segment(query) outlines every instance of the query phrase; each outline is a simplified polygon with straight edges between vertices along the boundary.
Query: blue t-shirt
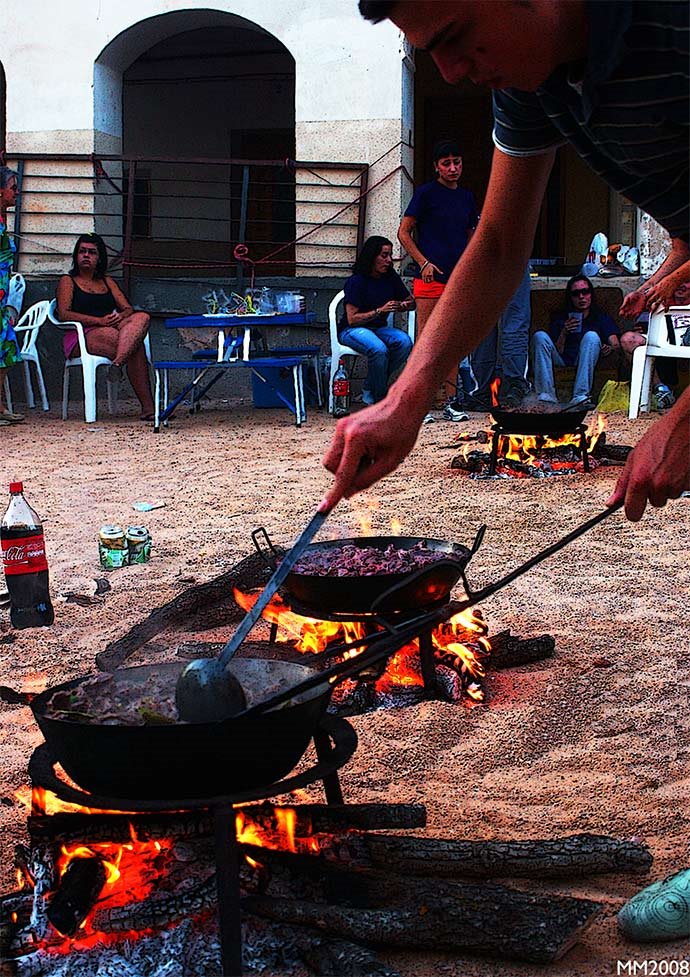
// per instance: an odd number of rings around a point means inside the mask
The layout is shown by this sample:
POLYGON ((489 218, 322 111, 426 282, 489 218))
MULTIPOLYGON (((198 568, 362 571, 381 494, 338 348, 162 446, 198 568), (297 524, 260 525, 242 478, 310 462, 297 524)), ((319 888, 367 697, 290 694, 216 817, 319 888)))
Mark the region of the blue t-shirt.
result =
MULTIPOLYGON (((608 345, 610 335, 619 336, 620 332, 618 327, 610 316, 602 312, 593 312, 583 321, 582 330, 578 333, 568 333, 566 337, 562 357, 566 365, 576 365, 582 336, 588 331, 595 331, 600 337, 602 344, 608 345)), ((553 320, 549 328, 549 335, 555 344, 559 337, 569 313, 563 313, 553 320)))
MULTIPOLYGON (((467 246, 469 231, 476 227, 479 217, 474 196, 470 191, 461 187, 451 190, 436 180, 418 187, 404 214, 415 219, 415 236, 417 245, 425 258, 442 270, 443 276, 435 275, 435 281, 446 283, 454 267, 467 246)), ((420 278, 421 274, 417 270, 415 277, 420 278)))
MULTIPOLYGON (((410 294, 398 274, 392 268, 388 274, 380 278, 375 278, 367 275, 357 274, 352 275, 344 284, 344 305, 351 304, 360 312, 370 312, 384 305, 391 300, 404 301, 410 298, 410 294)), ((366 323, 366 328, 374 330, 387 324, 387 314, 383 314, 366 323)), ((343 306, 343 314, 340 325, 341 330, 349 327, 346 316, 345 308, 343 306)))

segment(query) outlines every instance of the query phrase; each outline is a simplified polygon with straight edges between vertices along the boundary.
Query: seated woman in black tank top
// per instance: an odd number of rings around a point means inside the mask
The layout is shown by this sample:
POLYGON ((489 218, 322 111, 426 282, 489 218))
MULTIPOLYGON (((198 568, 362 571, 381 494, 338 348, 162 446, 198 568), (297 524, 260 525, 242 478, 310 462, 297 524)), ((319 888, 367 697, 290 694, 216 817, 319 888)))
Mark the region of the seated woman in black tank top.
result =
MULTIPOLYGON (((62 321, 77 321, 83 325, 87 350, 94 355, 104 356, 112 360, 113 364, 109 371, 109 379, 120 379, 123 366, 142 408, 142 420, 153 420, 154 409, 148 367, 143 342, 149 328, 149 316, 143 312, 136 312, 113 279, 107 275, 107 252, 102 238, 96 234, 86 234, 79 237, 74 248, 72 269, 59 280, 57 291, 57 316, 62 321)), ((74 355, 78 342, 76 332, 72 331, 65 334, 63 342, 66 359, 74 355)))

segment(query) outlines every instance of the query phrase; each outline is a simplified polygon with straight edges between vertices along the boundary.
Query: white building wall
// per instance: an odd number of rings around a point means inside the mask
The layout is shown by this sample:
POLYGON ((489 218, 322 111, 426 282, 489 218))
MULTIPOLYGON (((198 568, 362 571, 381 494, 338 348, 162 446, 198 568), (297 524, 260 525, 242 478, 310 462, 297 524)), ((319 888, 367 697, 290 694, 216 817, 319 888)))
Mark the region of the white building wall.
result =
MULTIPOLYGON (((295 60, 296 159, 375 163, 368 185, 384 181, 369 197, 366 232, 394 235, 408 183, 399 168, 403 161, 401 146, 402 54, 399 33, 389 22, 374 27, 359 16, 355 0, 224 0, 210 5, 208 0, 43 0, 4 0, 0 60, 5 68, 7 83, 7 152, 11 153, 103 153, 120 151, 122 131, 121 76, 133 61, 162 38, 161 26, 170 34, 218 23, 221 16, 231 14, 272 34, 285 45, 295 60), (160 19, 160 15, 173 15, 163 26, 160 19), (137 24, 136 32, 124 34, 137 24)), ((76 223, 74 231, 92 230, 86 213, 76 223)), ((25 178, 32 178, 29 162, 25 178)), ((74 168, 84 177, 82 164, 74 168)))

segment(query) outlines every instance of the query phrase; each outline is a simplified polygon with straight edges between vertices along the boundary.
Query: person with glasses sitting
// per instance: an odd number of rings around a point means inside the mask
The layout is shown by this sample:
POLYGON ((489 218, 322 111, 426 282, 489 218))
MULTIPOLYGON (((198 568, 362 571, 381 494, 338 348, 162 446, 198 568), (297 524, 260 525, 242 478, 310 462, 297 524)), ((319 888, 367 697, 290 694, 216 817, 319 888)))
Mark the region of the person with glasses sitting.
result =
POLYGON ((572 397, 567 406, 573 409, 593 409, 595 405, 590 398, 595 368, 600 356, 618 355, 620 348, 620 331, 611 317, 600 310, 595 302, 593 286, 585 275, 576 275, 567 282, 565 294, 565 309, 550 325, 548 332, 539 330, 532 337, 532 355, 535 391, 539 401, 547 403, 558 403, 554 379, 554 367, 576 366, 576 373, 572 397))

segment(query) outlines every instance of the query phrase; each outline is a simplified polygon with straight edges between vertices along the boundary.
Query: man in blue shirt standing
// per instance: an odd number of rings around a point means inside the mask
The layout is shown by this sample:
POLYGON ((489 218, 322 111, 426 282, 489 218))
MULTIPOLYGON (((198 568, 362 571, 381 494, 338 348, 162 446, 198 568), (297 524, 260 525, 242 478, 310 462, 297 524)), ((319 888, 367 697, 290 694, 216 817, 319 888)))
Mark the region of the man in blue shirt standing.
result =
MULTIPOLYGON (((336 475, 325 505, 368 487, 400 464, 413 447, 422 421, 449 366, 471 352, 490 331, 516 289, 531 252, 541 205, 558 146, 568 143, 608 184, 654 217, 680 245, 673 249, 662 268, 663 274, 690 282, 688 175, 688 130, 690 113, 688 4, 645 0, 602 0, 598 2, 541 0, 477 2, 473 0, 359 0, 362 13, 374 21, 390 17, 415 47, 429 51, 447 83, 456 83, 465 78, 494 89, 495 151, 481 221, 399 378, 381 403, 339 423, 323 464, 336 475)), ((625 500, 627 518, 640 520, 648 502, 658 507, 690 488, 690 387, 647 433, 632 452, 609 503, 625 500)))

